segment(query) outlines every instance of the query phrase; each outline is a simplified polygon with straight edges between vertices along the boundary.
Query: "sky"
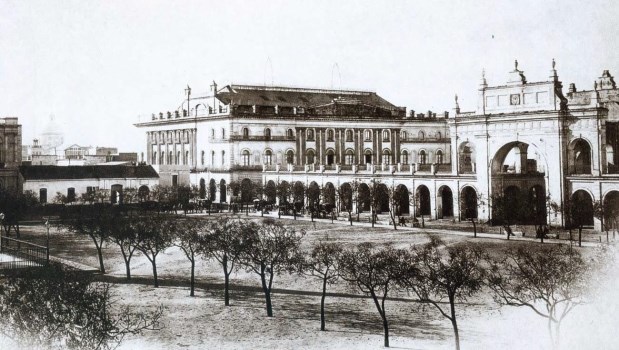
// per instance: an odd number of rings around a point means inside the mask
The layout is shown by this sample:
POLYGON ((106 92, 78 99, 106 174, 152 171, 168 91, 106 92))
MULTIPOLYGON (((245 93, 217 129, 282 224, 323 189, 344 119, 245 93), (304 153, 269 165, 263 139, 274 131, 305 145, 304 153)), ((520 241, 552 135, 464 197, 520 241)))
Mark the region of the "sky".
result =
POLYGON ((122 151, 138 151, 145 147, 145 133, 133 126, 139 116, 175 109, 182 103, 185 86, 190 85, 194 93, 207 92, 213 79, 220 85, 238 83, 372 90, 396 105, 421 112, 452 110, 456 93, 462 110, 475 110, 477 89, 483 68, 490 86, 505 83, 516 59, 530 82, 548 80, 553 57, 565 92, 572 81, 580 89, 590 89, 605 68, 619 75, 619 21, 619 4, 615 1, 358 1, 48 1, 0 0, 0 117, 17 116, 23 127, 23 143, 28 144, 42 132, 52 113, 65 133, 65 144, 118 147, 122 151))

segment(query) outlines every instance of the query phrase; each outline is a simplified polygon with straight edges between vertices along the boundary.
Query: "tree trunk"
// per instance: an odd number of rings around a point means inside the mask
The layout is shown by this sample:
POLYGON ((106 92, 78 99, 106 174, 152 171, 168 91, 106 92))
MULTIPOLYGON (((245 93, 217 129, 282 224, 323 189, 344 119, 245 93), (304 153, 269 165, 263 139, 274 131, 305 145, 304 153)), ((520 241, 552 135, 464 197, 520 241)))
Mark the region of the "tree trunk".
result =
POLYGON ((578 229, 579 230, 578 233, 579 247, 582 247, 582 225, 580 225, 578 229))
POLYGON ((455 308, 455 298, 450 296, 449 301, 450 301, 451 315, 451 321, 454 332, 455 340, 455 346, 456 350, 460 350, 460 344, 459 333, 457 323, 455 308))
POLYGON ((131 280, 130 267, 130 261, 131 257, 127 255, 127 254, 123 248, 122 245, 119 245, 122 253, 126 269, 126 277, 129 282, 131 280))
POLYGON ((371 212, 371 218, 372 228, 374 228, 375 222, 375 216, 374 209, 372 209, 371 212))
POLYGON ((323 286, 321 300, 321 313, 320 318, 321 316, 321 331, 325 331, 325 305, 326 291, 327 279, 326 274, 323 280, 323 286))
POLYGON ((265 273, 263 271, 261 274, 261 279, 263 291, 264 291, 266 304, 267 314, 268 317, 273 317, 273 314, 271 301, 270 290, 267 286, 265 273))
POLYGON ((151 260, 153 272, 154 282, 154 287, 157 288, 159 287, 157 273, 156 261, 156 257, 154 255, 152 260, 151 260))
POLYGON ((476 223, 474 219, 475 218, 471 218, 471 221, 473 225, 474 231, 474 238, 478 237, 477 236, 476 225, 476 223))
MULTIPOLYGON (((105 274, 106 273, 103 261, 102 252, 102 247, 94 235, 90 235, 90 236, 94 243, 97 250, 98 257, 100 268, 101 273, 105 274)), ((8 236, 8 231, 7 233, 7 238, 8 236)))
POLYGON ((131 280, 130 263, 130 257, 129 260, 125 259, 126 271, 126 277, 129 282, 131 280))
POLYGON ((227 269, 228 267, 227 259, 227 255, 224 255, 222 261, 222 266, 224 273, 224 298, 225 306, 230 306, 229 301, 229 279, 230 271, 229 273, 227 269))
POLYGON ((389 347, 389 331, 388 322, 386 316, 385 314, 384 316, 384 312, 383 310, 383 315, 381 315, 383 320, 384 336, 384 347, 389 347))
POLYGON ((191 270, 190 289, 190 296, 193 297, 195 296, 194 292, 195 288, 195 259, 192 252, 191 266, 191 270))
POLYGON ((229 274, 226 272, 224 272, 225 279, 224 284, 224 296, 225 306, 230 306, 229 297, 229 274))

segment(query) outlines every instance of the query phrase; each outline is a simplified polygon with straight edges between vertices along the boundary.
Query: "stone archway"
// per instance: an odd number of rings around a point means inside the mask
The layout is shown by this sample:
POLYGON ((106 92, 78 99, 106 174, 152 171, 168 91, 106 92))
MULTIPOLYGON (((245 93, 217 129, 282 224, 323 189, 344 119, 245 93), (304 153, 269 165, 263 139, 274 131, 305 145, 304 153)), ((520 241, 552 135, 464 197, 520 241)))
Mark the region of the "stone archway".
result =
POLYGON ((463 220, 474 219, 478 218, 478 195, 476 191, 472 186, 466 186, 462 188, 460 199, 461 197, 460 212, 460 218, 463 220))
POLYGON ((227 187, 226 182, 223 178, 222 180, 221 178, 219 186, 220 198, 220 203, 224 203, 227 202, 227 187))
POLYGON ((267 203, 272 204, 274 204, 276 201, 277 192, 275 183, 271 180, 269 180, 266 185, 265 188, 265 194, 267 203))
POLYGON ((440 205, 438 212, 438 218, 441 219, 446 218, 450 218, 454 216, 453 205, 453 194, 451 188, 448 186, 441 186, 438 191, 438 201, 440 205))
POLYGON ((423 185, 417 186, 416 195, 416 200, 417 210, 416 215, 418 216, 425 215, 423 216, 431 215, 431 203, 430 192, 427 186, 423 185))
POLYGON ((209 198, 211 202, 215 202, 216 200, 216 196, 217 188, 216 181, 213 179, 212 178, 209 182, 209 198))
POLYGON ((358 211, 361 212, 366 211, 370 211, 370 191, 369 186, 365 183, 360 183, 358 187, 358 211))
POLYGON ((389 212, 389 190, 387 186, 383 183, 378 183, 377 188, 376 187, 377 193, 376 193, 379 197, 377 212, 378 214, 386 212, 389 212))
POLYGON ((293 202, 297 205, 296 203, 301 203, 301 206, 303 206, 305 198, 305 187, 303 183, 299 181, 298 181, 293 184, 292 191, 293 202))
POLYGON ((199 195, 200 199, 205 199, 206 197, 206 183, 204 178, 201 178, 199 182, 199 195))
POLYGON ((576 190, 571 196, 571 208, 570 219, 572 225, 581 226, 594 226, 594 217, 593 200, 591 195, 587 191, 583 190, 576 190))
POLYGON ((410 215, 410 201, 408 188, 405 185, 401 184, 396 187, 395 191, 397 208, 396 215, 410 215))
POLYGON ((138 198, 140 202, 143 202, 148 200, 150 191, 148 186, 147 185, 143 185, 138 188, 138 198))
POLYGON ((340 211, 352 211, 353 207, 353 190, 351 184, 347 182, 344 182, 340 187, 340 200, 339 198, 340 206, 340 211))
POLYGON ((330 182, 327 182, 323 187, 323 201, 322 199, 323 204, 326 204, 335 205, 335 201, 336 193, 334 185, 330 182))
POLYGON ((619 191, 614 190, 609 192, 605 195, 603 203, 604 213, 604 223, 607 230, 619 230, 619 191))

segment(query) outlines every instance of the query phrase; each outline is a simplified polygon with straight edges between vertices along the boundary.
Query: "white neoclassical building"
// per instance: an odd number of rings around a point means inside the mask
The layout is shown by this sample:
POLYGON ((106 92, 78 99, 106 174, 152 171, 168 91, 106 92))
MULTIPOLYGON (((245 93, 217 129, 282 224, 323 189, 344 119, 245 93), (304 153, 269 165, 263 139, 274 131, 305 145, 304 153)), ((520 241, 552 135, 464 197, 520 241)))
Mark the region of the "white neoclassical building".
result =
MULTIPOLYGON (((397 107, 373 92, 328 90, 265 86, 228 85, 218 90, 214 83, 212 96, 188 96, 181 108, 173 112, 157 113, 135 125, 145 130, 147 142, 143 158, 160 172, 164 184, 190 183, 201 187, 203 195, 221 203, 230 199, 227 183, 247 179, 271 186, 287 182, 291 188, 326 187, 338 188, 356 182, 362 192, 375 179, 406 194, 400 206, 401 215, 428 215, 437 219, 446 218, 463 219, 473 216, 486 220, 492 217, 491 197, 496 194, 526 193, 533 207, 552 223, 563 225, 565 218, 547 209, 550 202, 564 207, 567 202, 577 203, 587 217, 586 224, 601 228, 593 213, 594 202, 603 203, 609 207, 619 207, 619 92, 612 76, 605 70, 591 89, 578 91, 572 83, 565 93, 553 61, 547 77, 534 82, 528 81, 517 62, 504 84, 490 85, 483 76, 479 85, 477 106, 474 111, 461 111, 457 99, 452 113, 406 113, 405 108, 397 107)), ((354 203, 362 210, 368 210, 368 203, 354 203)), ((324 201, 338 202, 338 198, 323 198, 324 201)))

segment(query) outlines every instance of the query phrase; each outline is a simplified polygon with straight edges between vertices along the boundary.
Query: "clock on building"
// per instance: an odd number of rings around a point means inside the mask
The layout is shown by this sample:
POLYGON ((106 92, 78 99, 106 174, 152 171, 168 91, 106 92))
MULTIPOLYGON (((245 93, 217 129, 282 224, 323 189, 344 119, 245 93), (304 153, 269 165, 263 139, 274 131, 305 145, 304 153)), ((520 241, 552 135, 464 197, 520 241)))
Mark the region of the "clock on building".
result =
POLYGON ((511 94, 510 97, 510 104, 513 105, 519 105, 520 103, 520 95, 518 94, 511 94))

